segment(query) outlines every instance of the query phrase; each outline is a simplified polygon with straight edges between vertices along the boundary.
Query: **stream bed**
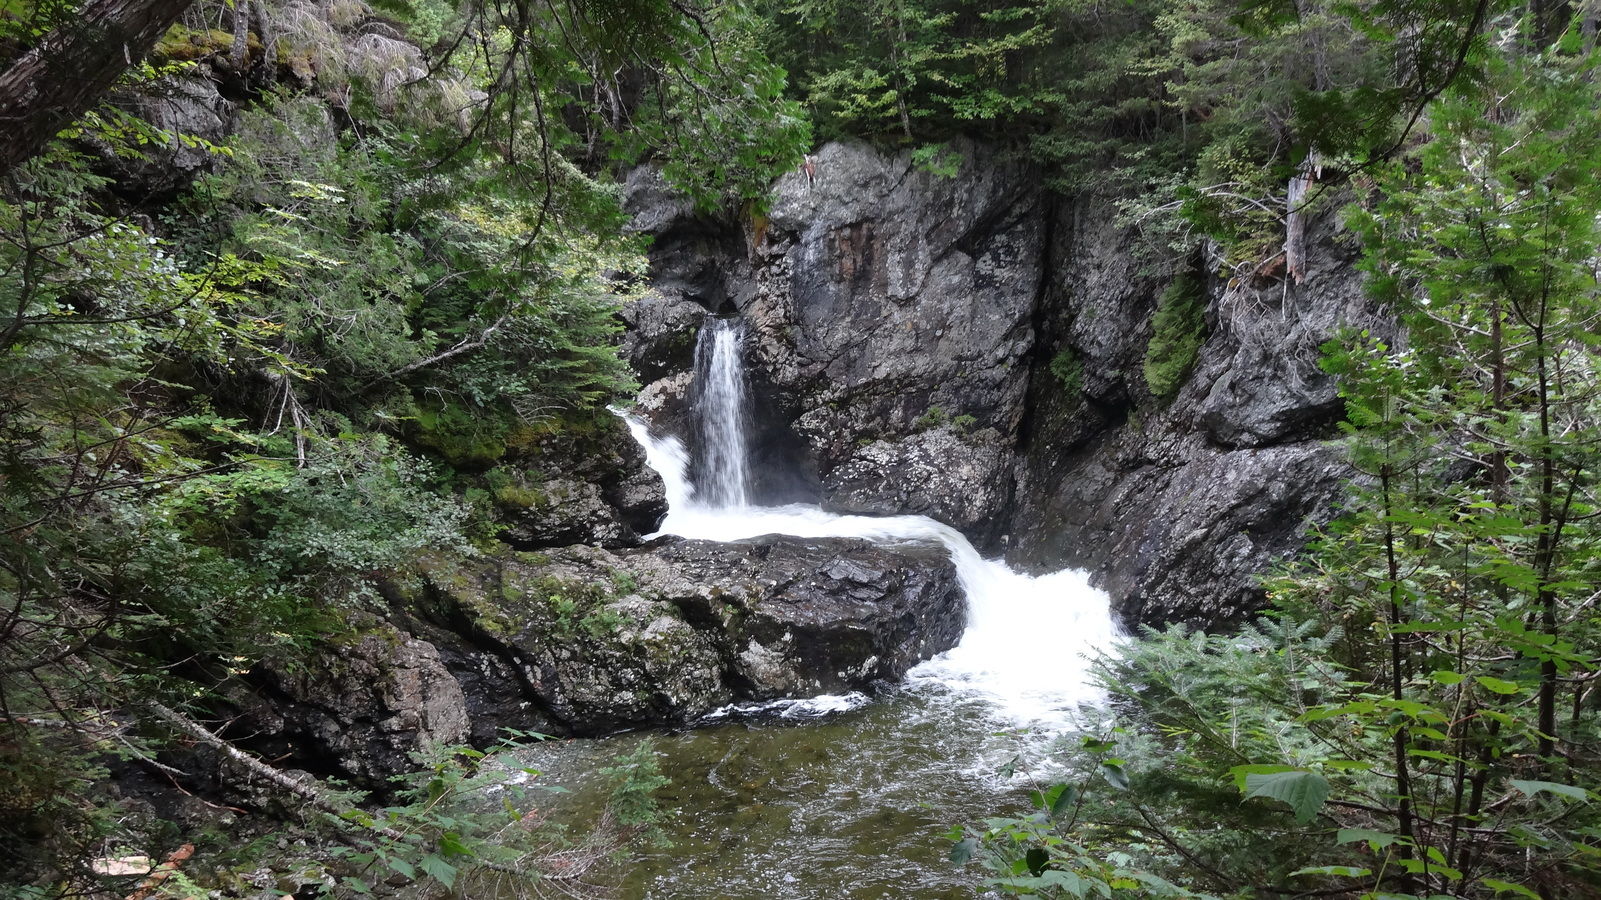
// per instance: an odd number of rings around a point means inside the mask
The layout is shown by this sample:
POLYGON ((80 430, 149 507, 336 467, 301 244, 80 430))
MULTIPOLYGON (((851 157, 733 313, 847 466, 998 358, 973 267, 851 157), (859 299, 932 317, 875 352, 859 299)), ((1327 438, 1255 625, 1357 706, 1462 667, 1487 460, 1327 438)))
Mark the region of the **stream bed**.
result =
POLYGON ((607 781, 598 771, 646 739, 654 741, 662 774, 672 782, 659 793, 669 847, 652 849, 609 874, 620 900, 869 900, 935 900, 974 896, 982 876, 976 866, 959 867, 948 860, 950 828, 1026 809, 1026 791, 1049 782, 1049 749, 1057 736, 1074 733, 1079 709, 1101 702, 1088 676, 1088 657, 1114 649, 1119 634, 1104 593, 1090 586, 1085 572, 1069 570, 1035 576, 983 557, 960 531, 927 517, 842 515, 811 505, 764 506, 751 502, 748 415, 739 321, 709 318, 696 349, 698 467, 679 436, 653 434, 643 419, 624 415, 664 486, 669 509, 659 533, 702 540, 735 541, 767 534, 868 539, 882 545, 935 544, 947 550, 966 598, 966 628, 957 646, 912 669, 903 685, 887 687, 876 696, 823 697, 728 710, 690 730, 548 743, 520 753, 521 762, 570 792, 550 794, 547 810, 556 821, 594 821, 607 802, 607 781))
POLYGON ((1026 790, 1049 778, 1049 732, 1005 727, 993 718, 991 705, 930 680, 917 679, 869 700, 857 695, 727 714, 722 720, 679 733, 635 732, 603 739, 559 741, 528 748, 519 761, 542 772, 542 779, 572 792, 548 795, 557 819, 592 820, 606 804, 607 788, 597 770, 647 739, 655 746, 661 771, 672 783, 657 793, 667 816, 661 824, 671 847, 646 848, 601 878, 621 900, 758 900, 972 899, 982 875, 976 864, 959 868, 948 860, 950 827, 1027 809, 1026 790), (998 773, 1004 766, 1016 770, 1009 778, 998 773))

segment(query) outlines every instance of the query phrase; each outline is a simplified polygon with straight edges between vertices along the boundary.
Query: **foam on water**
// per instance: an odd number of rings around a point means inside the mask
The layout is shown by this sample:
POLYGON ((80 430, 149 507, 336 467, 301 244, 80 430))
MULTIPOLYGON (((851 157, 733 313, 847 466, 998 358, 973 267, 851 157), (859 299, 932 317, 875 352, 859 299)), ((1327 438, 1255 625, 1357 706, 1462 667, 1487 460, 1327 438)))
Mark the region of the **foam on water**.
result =
POLYGON ((720 423, 702 424, 701 472, 710 490, 701 493, 690 481, 691 460, 682 442, 671 436, 655 437, 638 417, 625 416, 632 434, 645 450, 647 462, 664 480, 669 509, 658 533, 695 539, 733 541, 768 534, 783 534, 807 538, 850 537, 885 543, 937 543, 949 551, 968 601, 967 627, 958 646, 912 670, 908 681, 916 688, 945 691, 983 703, 992 715, 1010 724, 1052 728, 1068 727, 1078 706, 1101 699, 1087 674, 1089 656, 1111 649, 1119 635, 1105 594, 1089 585, 1086 572, 1068 569, 1036 577, 1014 571, 1001 560, 986 560, 958 530, 927 517, 907 515, 878 517, 834 514, 811 505, 755 506, 748 504, 743 374, 738 353, 739 327, 715 319, 701 339, 696 378, 702 385, 699 415, 720 417, 720 423))

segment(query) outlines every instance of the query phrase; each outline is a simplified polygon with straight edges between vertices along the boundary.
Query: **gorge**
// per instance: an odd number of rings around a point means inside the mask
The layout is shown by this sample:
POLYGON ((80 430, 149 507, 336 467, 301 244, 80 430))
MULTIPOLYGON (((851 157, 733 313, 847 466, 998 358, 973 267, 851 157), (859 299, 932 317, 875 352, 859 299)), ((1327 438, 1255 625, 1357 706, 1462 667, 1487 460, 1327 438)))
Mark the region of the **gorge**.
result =
POLYGON ((1601 356, 1601 12, 1589 5, 1442 0, 1253 2, 547 0, 18 0, 0 21, 0 502, 0 900, 420 900, 874 898, 1557 900, 1601 895, 1601 356))

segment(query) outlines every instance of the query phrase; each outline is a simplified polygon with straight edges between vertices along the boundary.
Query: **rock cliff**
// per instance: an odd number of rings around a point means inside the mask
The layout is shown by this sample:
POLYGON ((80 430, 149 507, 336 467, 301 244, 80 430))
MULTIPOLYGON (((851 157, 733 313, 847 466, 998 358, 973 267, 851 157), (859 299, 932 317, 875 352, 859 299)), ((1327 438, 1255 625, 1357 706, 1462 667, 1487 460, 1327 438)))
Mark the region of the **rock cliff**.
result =
POLYGON ((1329 518, 1349 473, 1326 441, 1341 410, 1333 384, 1317 367, 1318 346, 1347 324, 1384 328, 1363 294, 1349 241, 1327 208, 1311 220, 1306 277, 1299 284, 1266 270, 1221 280, 1218 260, 1193 261, 1201 296, 1196 351, 1171 396, 1156 396, 1143 374, 1159 297, 1184 265, 1151 256, 1104 202, 1052 198, 1035 172, 981 145, 964 143, 954 177, 919 170, 908 153, 885 154, 859 144, 829 144, 815 155, 815 174, 793 173, 777 182, 769 216, 742 225, 708 220, 675 199, 649 168, 631 174, 628 202, 635 228, 653 237, 654 292, 628 309, 627 353, 648 384, 641 405, 656 427, 694 440, 687 424, 694 335, 706 315, 740 315, 750 323, 745 354, 757 403, 755 443, 764 501, 810 499, 847 512, 926 514, 961 528, 982 547, 1036 571, 1069 565, 1089 568, 1128 621, 1228 622, 1260 604, 1256 576, 1303 543, 1305 525, 1329 518))

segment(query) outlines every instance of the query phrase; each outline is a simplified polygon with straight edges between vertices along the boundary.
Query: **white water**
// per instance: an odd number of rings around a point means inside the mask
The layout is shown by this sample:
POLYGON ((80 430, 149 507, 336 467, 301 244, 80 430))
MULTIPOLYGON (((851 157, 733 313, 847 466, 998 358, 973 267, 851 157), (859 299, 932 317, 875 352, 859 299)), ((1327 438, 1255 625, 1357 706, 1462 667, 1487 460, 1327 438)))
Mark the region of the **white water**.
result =
POLYGON ((875 517, 833 514, 810 505, 749 506, 742 362, 739 355, 739 326, 713 320, 697 351, 697 380, 702 381, 698 413, 719 417, 716 423, 702 422, 704 491, 689 482, 689 456, 677 437, 654 437, 640 420, 628 415, 629 429, 645 450, 648 464, 664 479, 670 509, 658 533, 726 542, 775 533, 804 537, 856 537, 883 543, 939 543, 949 550, 968 601, 968 623, 959 646, 915 668, 908 677, 912 685, 942 690, 981 702, 995 717, 1011 724, 1054 730, 1070 726, 1076 708, 1101 699, 1087 675, 1089 657, 1112 648, 1119 634, 1104 593, 1088 585, 1086 572, 1071 569, 1036 577, 1016 572, 1000 560, 985 560, 958 530, 924 516, 875 517))
POLYGON ((738 320, 712 318, 698 340, 695 359, 698 395, 696 411, 701 433, 702 477, 698 492, 708 506, 718 508, 741 508, 749 505, 749 483, 746 423, 745 377, 741 353, 744 328, 738 320))

